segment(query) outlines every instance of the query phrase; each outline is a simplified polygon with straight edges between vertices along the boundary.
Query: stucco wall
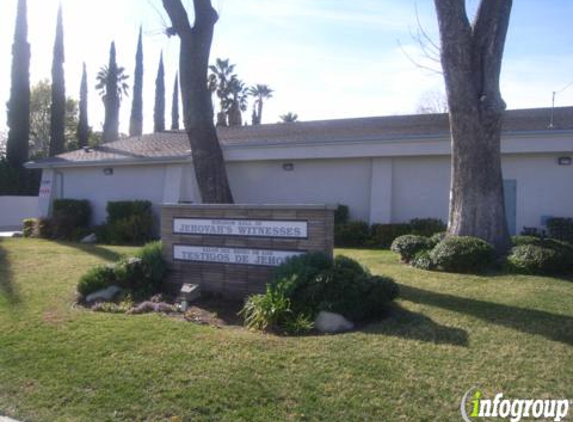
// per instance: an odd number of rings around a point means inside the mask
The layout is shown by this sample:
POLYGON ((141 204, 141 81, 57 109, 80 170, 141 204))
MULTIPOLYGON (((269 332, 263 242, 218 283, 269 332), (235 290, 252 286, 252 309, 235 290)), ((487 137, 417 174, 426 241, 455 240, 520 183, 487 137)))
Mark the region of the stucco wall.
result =
POLYGON ((106 207, 108 201, 148 199, 154 203, 154 212, 159 213, 158 205, 163 202, 164 182, 166 169, 166 165, 155 165, 153 166, 123 166, 113 167, 113 175, 106 176, 101 168, 96 167, 90 168, 79 168, 67 169, 60 171, 63 175, 62 185, 58 192, 57 197, 84 199, 90 200, 92 207, 92 223, 97 224, 102 223, 107 218, 106 207))
MULTIPOLYGON (((351 219, 373 222, 403 222, 415 218, 433 217, 447 221, 450 180, 450 159, 448 155, 436 156, 382 157, 369 158, 247 161, 232 161, 227 164, 229 177, 236 203, 255 204, 339 203, 350 206, 351 219), (294 165, 292 171, 287 171, 282 166, 288 162, 294 165)), ((173 165, 115 166, 113 176, 104 176, 103 168, 63 169, 54 190, 65 197, 91 200, 94 211, 94 223, 101 223, 106 217, 105 207, 109 200, 149 199, 156 205, 181 201, 200 203, 192 164, 171 164, 173 165)), ((573 216, 573 166, 558 166, 557 161, 558 153, 538 154, 504 155, 503 160, 504 178, 517 180, 517 216, 516 227, 518 234, 524 226, 539 227, 543 216, 573 216)))
POLYGON ((22 226, 22 220, 26 218, 33 218, 37 216, 38 208, 38 197, 16 196, 0 196, 0 230, 13 230, 20 229, 22 226))
POLYGON ((307 203, 315 204, 328 203, 333 204, 337 203, 349 205, 352 219, 368 220, 370 213, 370 193, 371 159, 335 159, 333 160, 295 160, 258 162, 254 161, 229 163, 227 167, 232 190, 237 203, 288 204, 296 204, 307 203), (292 171, 285 171, 282 165, 286 163, 291 163, 295 165, 292 171))

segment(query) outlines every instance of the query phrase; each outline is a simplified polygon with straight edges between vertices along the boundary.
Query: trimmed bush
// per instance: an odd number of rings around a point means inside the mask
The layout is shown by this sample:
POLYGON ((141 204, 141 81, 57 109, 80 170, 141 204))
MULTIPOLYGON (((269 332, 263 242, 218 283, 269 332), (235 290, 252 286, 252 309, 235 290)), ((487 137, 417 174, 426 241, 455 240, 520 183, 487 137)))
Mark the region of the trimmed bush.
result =
POLYGON ((495 260, 495 251, 492 245, 479 238, 460 236, 448 236, 432 250, 430 256, 432 261, 438 269, 448 272, 471 273, 479 272, 491 266, 495 260))
POLYGON ((336 247, 355 248, 361 248, 365 246, 369 238, 369 227, 366 222, 359 221, 355 222, 350 222, 343 224, 335 225, 334 235, 336 247))
POLYGON ((560 274, 573 272, 573 246, 561 241, 550 239, 541 241, 538 238, 536 243, 523 243, 513 248, 507 259, 508 266, 512 270, 519 273, 544 275, 545 274, 560 274))
POLYGON ((98 238, 101 242, 113 244, 143 244, 151 240, 153 236, 154 218, 152 212, 152 203, 149 201, 121 201, 117 202, 108 202, 107 207, 108 216, 106 225, 97 229, 98 238))
POLYGON ((370 230, 370 238, 367 246, 374 248, 389 249, 393 241, 397 238, 406 234, 410 234, 411 228, 409 224, 373 224, 370 230))
POLYGON ((378 276, 373 277, 366 268, 350 258, 339 256, 332 260, 321 253, 313 253, 290 259, 277 269, 274 279, 267 287, 266 294, 251 296, 242 312, 248 327, 260 329, 272 329, 292 333, 299 333, 309 330, 317 314, 322 310, 338 313, 356 322, 366 320, 380 315, 385 309, 387 304, 398 296, 398 286, 392 279, 378 276))
POLYGON ((543 241, 539 237, 526 235, 521 235, 519 236, 513 236, 512 238, 512 242, 514 246, 531 245, 538 245, 542 243, 543 241))
POLYGON ((399 254, 401 258, 404 262, 410 262, 414 257, 418 253, 422 251, 430 249, 430 244, 428 238, 422 236, 412 235, 405 235, 399 237, 395 239, 391 246, 392 251, 399 254))
POLYGON ((159 291, 164 278, 167 272, 167 264, 163 258, 162 251, 162 244, 159 240, 155 242, 151 242, 147 244, 134 255, 141 260, 143 265, 143 274, 146 280, 148 280, 154 293, 159 291))
POLYGON ((72 240, 76 240, 83 235, 89 226, 91 215, 91 206, 88 200, 62 199, 58 199, 53 202, 53 210, 51 222, 52 226, 52 237, 56 239, 72 240))
POLYGON ((573 243, 573 218, 550 218, 547 222, 547 229, 549 237, 555 239, 568 242, 573 243))
POLYGON ((23 225, 23 236, 27 238, 32 237, 33 237, 38 223, 38 219, 34 218, 29 218, 22 221, 23 225))
POLYGON ((422 236, 429 237, 437 233, 444 232, 447 227, 443 221, 439 219, 429 218, 423 219, 413 219, 409 222, 411 234, 422 236))
POLYGON ((410 264, 412 267, 424 270, 429 271, 435 268, 434 264, 431 257, 431 250, 423 250, 418 252, 410 262, 410 264))
POLYGON ((82 276, 77 286, 77 290, 84 298, 90 294, 100 290, 105 289, 111 285, 113 285, 115 281, 115 276, 113 266, 100 266, 89 269, 87 273, 82 276))
POLYGON ((335 225, 346 224, 349 220, 349 207, 345 205, 338 205, 338 206, 334 213, 334 223, 335 225))
POLYGON ((447 232, 443 231, 445 232, 439 232, 434 234, 429 238, 428 242, 431 249, 432 249, 439 243, 445 239, 447 235, 447 232))

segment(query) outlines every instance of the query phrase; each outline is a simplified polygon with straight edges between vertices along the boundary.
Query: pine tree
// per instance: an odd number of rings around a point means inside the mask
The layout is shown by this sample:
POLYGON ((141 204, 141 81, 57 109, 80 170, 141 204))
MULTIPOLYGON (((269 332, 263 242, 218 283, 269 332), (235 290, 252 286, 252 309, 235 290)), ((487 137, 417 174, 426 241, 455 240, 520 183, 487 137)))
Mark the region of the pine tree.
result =
POLYGON ((171 130, 179 130, 179 121, 180 117, 179 112, 179 87, 178 74, 176 74, 173 93, 172 114, 172 121, 171 130))
POLYGON ((155 103, 154 114, 154 132, 156 133, 165 131, 165 90, 163 54, 161 53, 159 66, 156 81, 155 103))
POLYGON ((63 66, 65 61, 62 14, 62 9, 60 5, 57 19, 56 36, 53 53, 52 74, 52 96, 51 109, 50 132, 50 142, 49 155, 54 156, 64 152, 65 142, 65 124, 66 104, 65 83, 64 70, 63 66))
POLYGON ((118 91, 118 68, 116 58, 116 53, 115 42, 112 42, 110 50, 110 54, 104 98, 105 116, 102 139, 103 143, 114 141, 119 138, 119 117, 120 101, 118 91))
POLYGON ((144 75, 143 63, 142 28, 140 27, 137 49, 135 70, 134 77, 133 97, 129 132, 130 136, 141 136, 143 132, 143 73, 144 75))
POLYGON ((87 147, 88 143, 89 134, 90 130, 88 120, 88 94, 87 75, 86 66, 84 62, 83 67, 83 71, 80 92, 79 117, 79 121, 77 133, 78 143, 79 148, 87 147))
POLYGON ((28 160, 29 151, 30 119, 30 45, 27 40, 28 31, 27 22, 27 4, 26 0, 19 0, 18 7, 14 40, 12 52, 13 58, 11 75, 12 81, 10 99, 7 105, 8 111, 8 121, 9 131, 6 149, 6 157, 8 162, 12 165, 18 167, 28 160))

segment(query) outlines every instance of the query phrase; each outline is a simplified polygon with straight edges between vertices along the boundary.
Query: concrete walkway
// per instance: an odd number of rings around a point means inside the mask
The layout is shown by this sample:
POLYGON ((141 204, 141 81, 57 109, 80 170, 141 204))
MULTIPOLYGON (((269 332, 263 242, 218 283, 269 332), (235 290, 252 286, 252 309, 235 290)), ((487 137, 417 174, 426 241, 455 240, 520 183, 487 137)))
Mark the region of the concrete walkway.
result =
POLYGON ((19 422, 15 420, 7 417, 4 417, 0 416, 0 422, 19 422))
MULTIPOLYGON (((22 232, 20 231, 2 231, 4 232, 0 232, 0 237, 14 237, 15 234, 22 234, 22 232)), ((4 422, 1 418, 0 421, 0 422, 4 422)))

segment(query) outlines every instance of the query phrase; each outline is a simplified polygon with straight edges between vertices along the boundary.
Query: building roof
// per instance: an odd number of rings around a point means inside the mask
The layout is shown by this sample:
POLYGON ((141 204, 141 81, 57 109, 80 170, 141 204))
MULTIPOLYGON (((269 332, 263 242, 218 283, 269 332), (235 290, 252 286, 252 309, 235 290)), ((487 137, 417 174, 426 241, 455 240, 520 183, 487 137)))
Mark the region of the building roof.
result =
MULTIPOLYGON (((291 143, 308 143, 309 145, 330 142, 344 142, 359 140, 398 140, 417 138, 426 138, 449 137, 449 123, 447 114, 421 114, 302 122, 273 124, 227 128, 218 128, 218 134, 223 149, 244 145, 287 145, 291 143)), ((169 131, 119 140, 88 149, 81 149, 26 164, 30 168, 62 167, 113 163, 133 163, 187 161, 191 153, 187 135, 184 131, 169 131)), ((554 109, 546 108, 511 110, 506 112, 503 133, 551 132, 567 130, 573 130, 573 107, 563 107, 554 109)))

